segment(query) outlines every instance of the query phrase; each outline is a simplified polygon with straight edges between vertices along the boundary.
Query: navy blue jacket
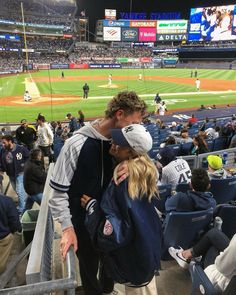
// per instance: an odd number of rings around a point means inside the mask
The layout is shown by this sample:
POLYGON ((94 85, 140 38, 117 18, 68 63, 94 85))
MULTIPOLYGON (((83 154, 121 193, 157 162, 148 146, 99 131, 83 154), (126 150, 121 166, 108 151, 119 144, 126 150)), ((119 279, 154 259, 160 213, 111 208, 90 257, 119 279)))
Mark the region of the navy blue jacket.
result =
POLYGON ((149 202, 147 199, 138 199, 132 200, 128 194, 128 182, 126 179, 118 186, 111 182, 104 194, 100 205, 94 198, 87 205, 87 212, 85 224, 90 235, 96 247, 104 253, 104 268, 108 273, 116 282, 138 286, 148 283, 153 277, 160 267, 160 261, 162 233, 161 224, 156 210, 154 205, 154 201, 149 202))
POLYGON ((6 172, 7 175, 11 177, 15 177, 20 174, 23 173, 25 163, 29 157, 29 153, 28 149, 23 146, 18 145, 16 144, 13 149, 9 151, 5 149, 1 149, 0 154, 0 171, 6 172), (14 168, 13 171, 9 171, 8 167, 9 153, 11 153, 13 157, 14 168))
POLYGON ((167 213, 174 211, 179 212, 186 212, 197 211, 206 210, 210 208, 215 208, 216 206, 216 202, 211 192, 203 192, 189 191, 185 193, 179 192, 175 195, 168 198, 165 204, 165 208, 167 213))
POLYGON ((21 229, 21 224, 19 220, 19 216, 17 212, 16 206, 11 198, 0 194, 0 239, 4 238, 11 233, 22 230, 21 229))

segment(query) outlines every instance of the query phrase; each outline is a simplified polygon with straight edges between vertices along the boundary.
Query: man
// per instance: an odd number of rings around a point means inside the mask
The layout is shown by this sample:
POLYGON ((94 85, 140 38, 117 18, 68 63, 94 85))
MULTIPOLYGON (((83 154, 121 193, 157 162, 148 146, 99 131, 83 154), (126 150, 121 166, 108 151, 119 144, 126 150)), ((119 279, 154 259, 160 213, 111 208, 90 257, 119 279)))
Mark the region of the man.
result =
POLYGON ((26 90, 24 94, 24 101, 26 102, 31 101, 31 98, 29 92, 26 90))
POLYGON ((176 143, 178 144, 182 144, 190 142, 193 142, 193 140, 190 136, 189 138, 188 130, 187 128, 183 128, 180 132, 180 137, 175 137, 176 139, 176 143))
POLYGON ((34 127, 35 126, 29 126, 27 121, 26 119, 22 119, 20 123, 22 124, 16 129, 16 135, 17 143, 23 145, 25 145, 28 149, 29 150, 33 149, 35 144, 36 138, 36 131, 34 127))
POLYGON ((198 79, 197 78, 195 82, 196 86, 196 90, 199 91, 200 91, 200 87, 201 81, 198 79))
POLYGON ((143 80, 143 77, 141 73, 138 75, 138 80, 141 81, 143 80))
POLYGON ((89 88, 88 84, 86 82, 85 85, 83 87, 83 99, 87 99, 88 98, 89 88))
POLYGON ((161 102, 161 98, 159 94, 160 93, 157 93, 154 99, 155 105, 156 103, 155 112, 157 113, 161 102))
POLYGON ((108 79, 108 87, 111 87, 112 85, 112 74, 109 74, 108 79))
POLYGON ((165 185, 166 184, 170 184, 172 185, 172 189, 175 189, 176 185, 183 182, 188 183, 190 182, 191 174, 191 170, 186 160, 180 158, 176 158, 174 151, 169 147, 167 146, 163 148, 162 148, 157 156, 157 166, 160 170, 161 167, 161 184, 165 185))
POLYGON ((179 192, 175 195, 168 198, 165 204, 166 212, 168 213, 173 211, 180 212, 186 212, 206 210, 212 208, 214 209, 216 206, 216 202, 212 194, 208 191, 210 187, 210 180, 205 169, 201 168, 193 169, 191 180, 190 187, 191 185, 192 190, 185 193, 179 192))
POLYGON ((73 117, 71 113, 68 113, 66 116, 67 119, 70 120, 69 125, 69 131, 70 135, 72 135, 74 131, 78 130, 79 128, 78 124, 77 123, 77 119, 74 117, 73 117))
POLYGON ((62 70, 61 75, 62 80, 64 77, 64 72, 62 70))
POLYGON ((79 119, 78 117, 78 122, 81 128, 82 127, 86 125, 84 123, 85 117, 82 111, 80 110, 78 111, 79 119))
POLYGON ((163 100, 159 106, 158 110, 158 114, 161 116, 164 116, 166 111, 167 111, 167 109, 164 101, 163 100))
POLYGON ((53 215, 61 223, 62 229, 61 251, 64 258, 70 246, 73 244, 76 252, 78 238, 79 246, 77 254, 79 258, 80 268, 80 272, 85 295, 101 295, 103 292, 108 293, 112 291, 112 285, 107 279, 102 287, 97 279, 97 275, 100 258, 100 253, 94 249, 88 233, 84 225, 85 217, 85 212, 80 204, 80 200, 83 195, 91 196, 100 201, 102 194, 111 180, 113 166, 111 157, 109 153, 110 148, 111 128, 122 128, 130 124, 136 123, 140 123, 146 109, 146 104, 133 92, 124 91, 117 94, 109 103, 104 118, 80 129, 75 135, 66 141, 57 160, 50 184, 53 189, 53 193, 50 205, 53 215), (111 286, 108 286, 109 282, 111 286))
POLYGON ((24 211, 26 195, 23 184, 23 176, 24 166, 29 157, 29 151, 23 146, 14 143, 14 138, 10 135, 6 135, 2 137, 2 143, 3 147, 0 152, 0 175, 4 172, 9 176, 10 182, 13 188, 18 196, 18 211, 20 215, 24 211))
POLYGON ((231 176, 227 173, 227 172, 223 167, 223 165, 222 158, 216 155, 210 155, 207 157, 208 167, 208 175, 210 179, 224 179, 231 176))
POLYGON ((13 234, 18 231, 21 231, 21 223, 20 223, 18 214, 14 203, 12 199, 9 197, 0 194, 0 275, 4 272, 6 267, 7 261, 9 257, 13 243, 13 234))
POLYGON ((38 127, 37 131, 38 135, 37 143, 39 148, 42 150, 43 154, 44 157, 48 157, 50 162, 52 162, 53 158, 51 150, 51 147, 53 143, 53 133, 50 127, 46 121, 44 116, 41 114, 39 114, 37 120, 38 127))
POLYGON ((198 118, 195 117, 195 114, 193 114, 192 113, 191 118, 188 119, 188 127, 191 127, 193 124, 198 122, 198 118))

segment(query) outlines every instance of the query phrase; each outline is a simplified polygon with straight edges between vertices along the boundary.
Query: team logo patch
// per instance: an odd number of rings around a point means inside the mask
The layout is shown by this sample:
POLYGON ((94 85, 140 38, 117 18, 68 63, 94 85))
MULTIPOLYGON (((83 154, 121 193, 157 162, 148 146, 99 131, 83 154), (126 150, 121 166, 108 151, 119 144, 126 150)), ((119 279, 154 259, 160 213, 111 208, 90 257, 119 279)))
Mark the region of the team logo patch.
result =
POLYGON ((110 220, 106 220, 103 231, 103 234, 107 236, 111 235, 113 231, 113 228, 112 224, 108 221, 110 220))

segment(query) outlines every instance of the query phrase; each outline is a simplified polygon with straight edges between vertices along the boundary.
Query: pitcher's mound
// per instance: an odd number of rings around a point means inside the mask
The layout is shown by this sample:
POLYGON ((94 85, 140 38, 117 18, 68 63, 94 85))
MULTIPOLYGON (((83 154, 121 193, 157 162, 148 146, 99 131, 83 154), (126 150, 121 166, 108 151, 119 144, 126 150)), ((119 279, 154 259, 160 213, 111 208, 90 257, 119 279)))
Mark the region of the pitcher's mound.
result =
POLYGON ((121 85, 114 84, 110 85, 106 84, 102 85, 97 86, 101 88, 106 88, 110 89, 111 87, 111 89, 115 88, 119 88, 120 86, 121 85))

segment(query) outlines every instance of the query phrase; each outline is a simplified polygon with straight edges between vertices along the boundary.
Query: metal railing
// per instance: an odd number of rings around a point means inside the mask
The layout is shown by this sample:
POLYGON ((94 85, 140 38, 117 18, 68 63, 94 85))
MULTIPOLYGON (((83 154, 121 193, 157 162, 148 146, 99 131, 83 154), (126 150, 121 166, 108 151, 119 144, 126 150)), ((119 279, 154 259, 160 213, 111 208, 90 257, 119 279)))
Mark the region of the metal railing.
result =
POLYGON ((181 158, 185 159, 188 163, 191 169, 199 168, 203 167, 206 168, 204 163, 209 155, 218 155, 223 157, 223 153, 227 153, 227 163, 224 164, 224 168, 232 168, 232 167, 236 168, 236 148, 229 148, 231 149, 226 149, 217 151, 213 151, 208 153, 200 154, 198 156, 194 155, 190 156, 181 156, 181 158))
POLYGON ((9 294, 16 295, 26 295, 49 294, 49 293, 61 290, 65 290, 66 294, 70 295, 75 294, 75 289, 77 285, 76 261, 74 252, 72 246, 66 256, 66 261, 67 277, 59 279, 52 280, 52 260, 54 233, 54 229, 52 217, 48 205, 48 200, 50 199, 52 191, 49 185, 49 181, 53 170, 53 164, 51 164, 49 168, 47 179, 44 190, 43 197, 32 244, 26 272, 26 279, 27 285, 0 290, 0 295, 5 295, 9 294))

